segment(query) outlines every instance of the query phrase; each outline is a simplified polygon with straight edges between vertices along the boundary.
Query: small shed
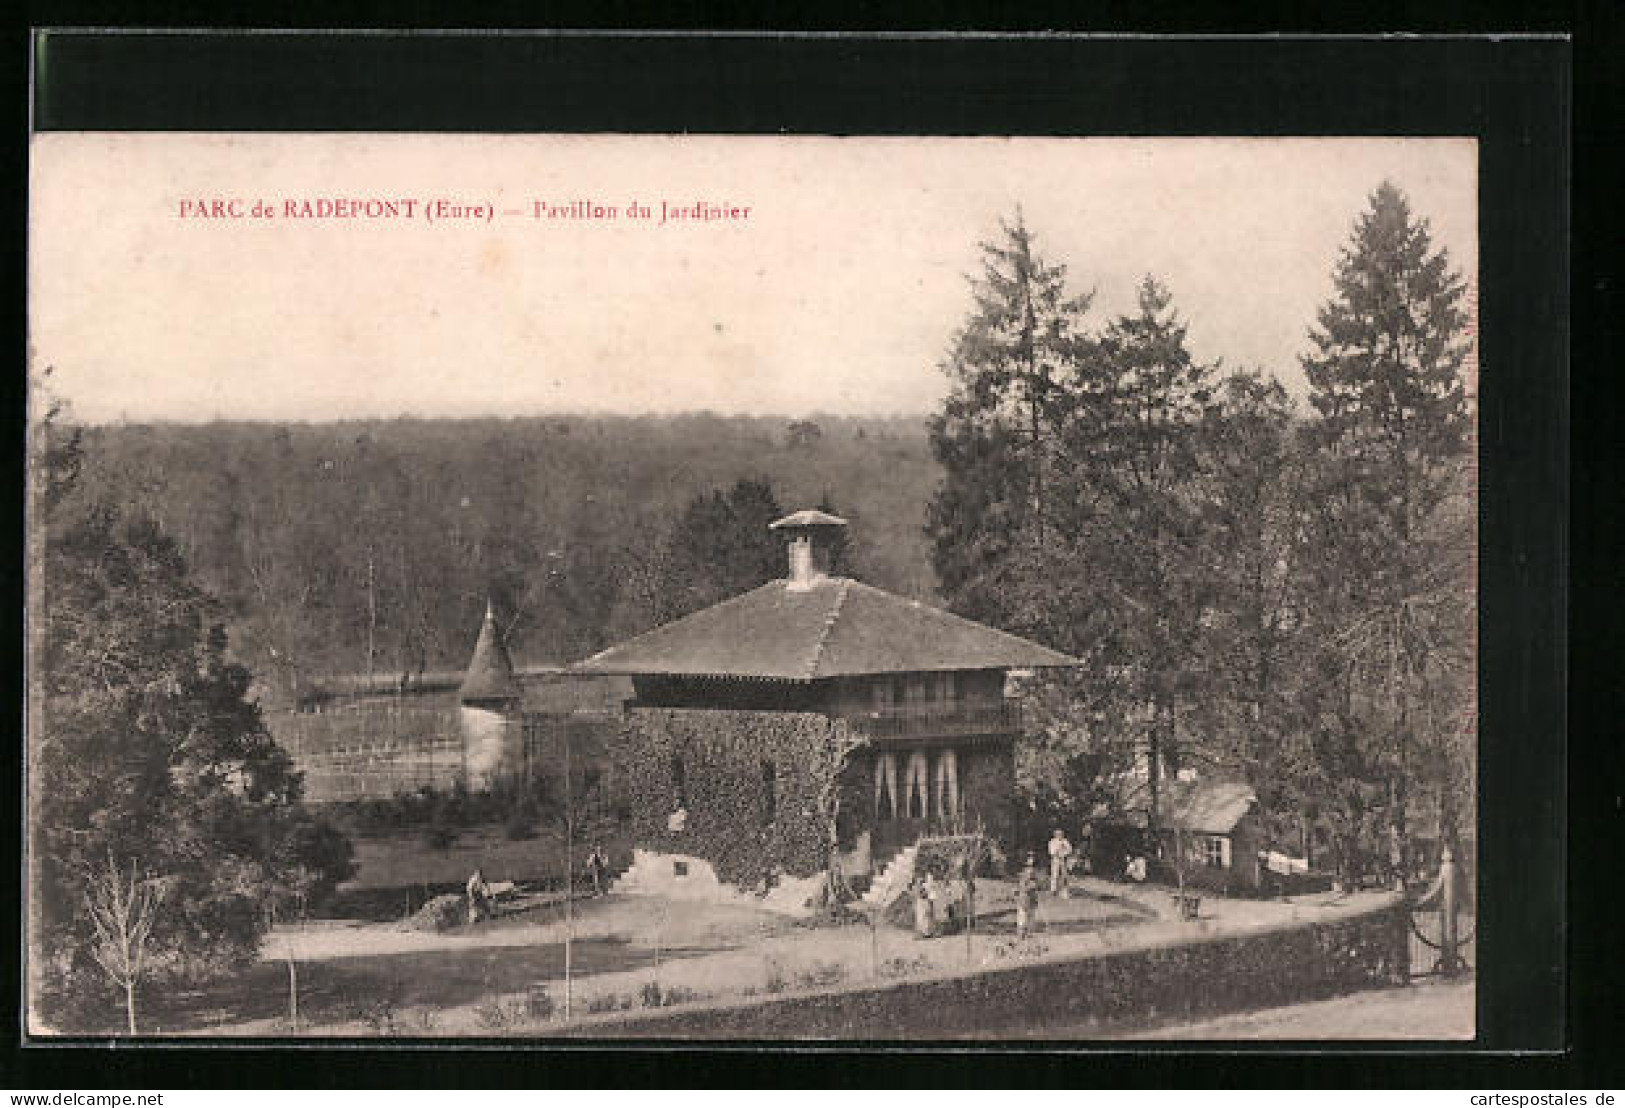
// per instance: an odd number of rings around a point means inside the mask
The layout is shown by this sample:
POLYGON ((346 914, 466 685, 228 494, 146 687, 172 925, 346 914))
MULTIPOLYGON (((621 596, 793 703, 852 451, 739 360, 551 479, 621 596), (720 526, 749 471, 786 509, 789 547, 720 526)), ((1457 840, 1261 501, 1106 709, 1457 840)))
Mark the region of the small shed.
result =
POLYGON ((1254 892, 1261 887, 1262 878, 1258 856, 1265 843, 1254 788, 1240 782, 1174 780, 1165 783, 1160 829, 1162 856, 1172 866, 1179 858, 1184 861, 1186 883, 1222 892, 1254 892))

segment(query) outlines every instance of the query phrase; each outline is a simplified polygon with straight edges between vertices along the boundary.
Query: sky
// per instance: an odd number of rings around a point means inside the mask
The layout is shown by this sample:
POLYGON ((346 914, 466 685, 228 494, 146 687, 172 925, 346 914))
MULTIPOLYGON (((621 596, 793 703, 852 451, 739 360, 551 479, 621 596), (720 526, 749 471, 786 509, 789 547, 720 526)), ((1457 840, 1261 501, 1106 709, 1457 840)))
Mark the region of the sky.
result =
POLYGON ((1316 308, 1332 295, 1332 268, 1371 192, 1385 178, 1400 186, 1462 273, 1477 283, 1477 147, 1471 139, 1132 139, 359 135, 202 135, 58 133, 35 136, 31 150, 30 363, 84 422, 233 419, 306 420, 567 413, 927 414, 948 391, 941 358, 972 307, 967 276, 980 270, 979 247, 1019 205, 1045 259, 1066 264, 1069 287, 1096 295, 1086 322, 1095 329, 1132 308, 1136 281, 1150 273, 1170 287, 1196 357, 1271 372, 1301 397, 1299 361, 1316 308), (372 201, 373 217, 324 218, 318 200, 372 201), (661 221, 662 207, 690 209, 702 201, 722 218, 661 221), (616 218, 569 218, 573 201, 615 210, 616 218))

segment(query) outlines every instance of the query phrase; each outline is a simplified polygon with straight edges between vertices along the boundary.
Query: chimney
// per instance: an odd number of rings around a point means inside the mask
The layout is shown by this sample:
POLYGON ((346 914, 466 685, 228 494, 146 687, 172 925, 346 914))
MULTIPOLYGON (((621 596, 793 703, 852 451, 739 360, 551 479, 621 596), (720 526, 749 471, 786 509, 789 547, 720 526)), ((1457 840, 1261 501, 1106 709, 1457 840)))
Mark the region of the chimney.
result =
POLYGON ((818 510, 802 510, 773 522, 769 528, 783 533, 787 540, 788 564, 788 588, 797 591, 807 590, 829 575, 832 551, 835 539, 847 524, 845 519, 818 510))

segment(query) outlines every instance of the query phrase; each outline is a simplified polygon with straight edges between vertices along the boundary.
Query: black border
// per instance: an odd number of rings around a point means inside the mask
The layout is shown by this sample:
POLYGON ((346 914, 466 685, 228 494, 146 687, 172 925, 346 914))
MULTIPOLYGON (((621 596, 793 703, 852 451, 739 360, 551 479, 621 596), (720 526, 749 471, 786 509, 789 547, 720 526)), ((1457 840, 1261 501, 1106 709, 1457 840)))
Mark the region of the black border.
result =
MULTIPOLYGON (((583 33, 460 36, 102 34, 62 31, 46 34, 30 52, 41 83, 31 106, 38 129, 549 131, 869 133, 1476 135, 1480 140, 1482 361, 1481 784, 1483 894, 1479 988, 1482 1043, 1560 1049, 1593 1024, 1565 1019, 1564 772, 1567 525, 1567 279, 1570 43, 1557 39, 1228 40, 724 35, 639 37, 583 33)), ((1022 1047, 948 1055, 915 1047, 879 1058, 839 1048, 763 1053, 693 1048, 548 1053, 447 1049, 407 1052, 175 1047, 89 1052, 58 1046, 28 1048, 16 1057, 24 1086, 68 1079, 94 1053, 101 1083, 263 1085, 291 1076, 293 1085, 556 1083, 555 1075, 620 1084, 844 1083, 852 1058, 867 1057, 866 1080, 929 1086, 969 1074, 984 1082, 1104 1081, 1158 1085, 1198 1064, 1211 1084, 1240 1072, 1351 1086, 1383 1083, 1391 1071, 1410 1084, 1456 1084, 1469 1065, 1484 1081, 1509 1059, 1372 1046, 1284 1055, 1276 1045, 1232 1053, 1180 1044, 1088 1055, 1027 1053, 1022 1047)))

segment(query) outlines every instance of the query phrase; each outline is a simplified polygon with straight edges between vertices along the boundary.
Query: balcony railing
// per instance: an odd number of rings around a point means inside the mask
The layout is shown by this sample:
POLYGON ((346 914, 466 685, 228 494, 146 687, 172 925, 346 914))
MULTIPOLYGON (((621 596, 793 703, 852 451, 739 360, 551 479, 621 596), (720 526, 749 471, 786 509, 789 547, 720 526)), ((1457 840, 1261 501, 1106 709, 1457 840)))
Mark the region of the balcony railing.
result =
POLYGON ((991 701, 939 704, 852 712, 843 717, 874 739, 914 739, 1015 733, 1021 729, 1020 703, 1014 699, 991 701))

